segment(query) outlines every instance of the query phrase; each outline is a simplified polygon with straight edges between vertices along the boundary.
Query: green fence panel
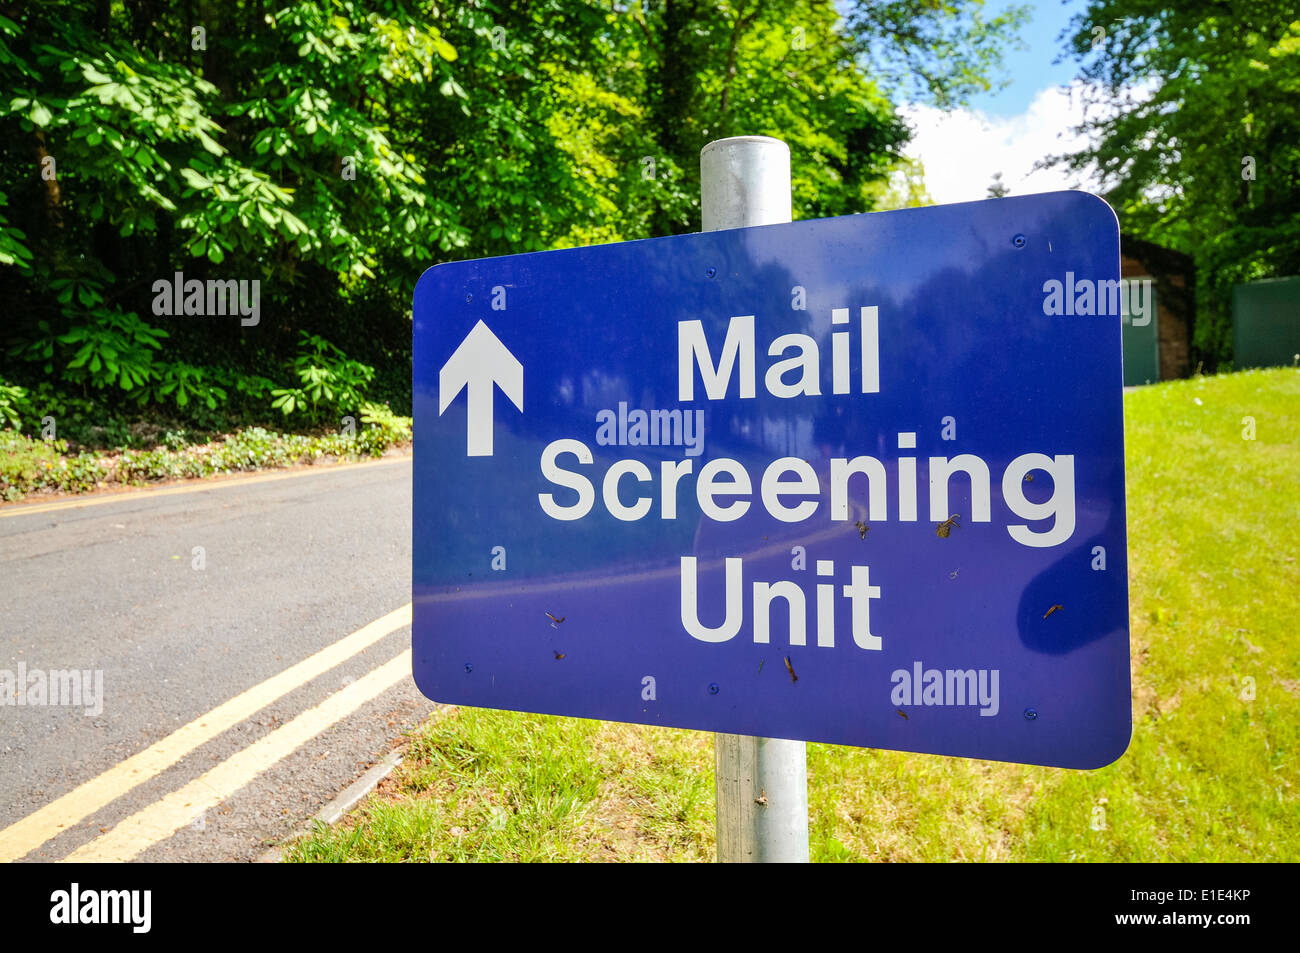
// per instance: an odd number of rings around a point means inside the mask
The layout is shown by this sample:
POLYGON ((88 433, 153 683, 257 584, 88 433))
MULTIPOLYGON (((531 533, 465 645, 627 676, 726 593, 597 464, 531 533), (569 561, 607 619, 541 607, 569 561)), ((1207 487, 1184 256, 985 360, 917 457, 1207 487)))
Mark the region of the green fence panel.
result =
MULTIPOLYGON (((1135 386, 1159 381, 1158 316, 1158 304, 1155 298, 1155 291, 1153 283, 1150 290, 1149 320, 1145 324, 1135 325, 1127 307, 1123 307, 1122 322, 1122 358, 1124 386, 1135 386)), ((1142 281, 1141 276, 1127 281, 1142 281)), ((1125 302, 1128 296, 1125 288, 1125 302)))
POLYGON ((1300 275, 1283 278, 1262 280, 1234 287, 1232 301, 1234 354, 1233 367, 1238 368, 1291 365, 1300 351, 1300 275))

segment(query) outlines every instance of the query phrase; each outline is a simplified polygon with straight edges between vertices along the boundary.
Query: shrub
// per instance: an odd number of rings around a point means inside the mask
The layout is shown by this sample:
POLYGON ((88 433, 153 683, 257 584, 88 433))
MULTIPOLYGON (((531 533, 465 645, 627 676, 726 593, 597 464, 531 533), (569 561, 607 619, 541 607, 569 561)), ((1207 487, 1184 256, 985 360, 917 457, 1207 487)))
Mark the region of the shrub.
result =
POLYGON ((331 433, 317 436, 277 433, 261 427, 246 427, 211 447, 194 446, 186 430, 166 430, 158 434, 162 445, 144 449, 124 449, 111 468, 93 453, 69 454, 67 440, 39 440, 8 429, 0 432, 0 500, 13 501, 34 490, 49 488, 82 493, 105 481, 132 483, 204 477, 217 473, 244 471, 314 462, 326 457, 380 456, 389 447, 411 441, 412 419, 393 414, 387 405, 364 404, 361 417, 364 426, 354 434, 331 433))
POLYGON ((316 417, 323 412, 334 412, 358 406, 362 401, 375 372, 373 367, 348 358, 342 351, 321 337, 300 331, 299 352, 290 365, 300 382, 300 387, 274 390, 272 407, 280 409, 286 416, 298 410, 316 417))
POLYGON ((45 487, 53 487, 73 492, 83 492, 93 488, 98 482, 107 478, 108 474, 93 454, 67 455, 67 445, 65 440, 44 441, 30 438, 8 428, 0 432, 0 499, 11 501, 20 499, 28 492, 45 487))
POLYGON ((15 385, 11 385, 0 378, 0 425, 7 425, 19 430, 22 421, 20 409, 27 393, 26 389, 15 385))

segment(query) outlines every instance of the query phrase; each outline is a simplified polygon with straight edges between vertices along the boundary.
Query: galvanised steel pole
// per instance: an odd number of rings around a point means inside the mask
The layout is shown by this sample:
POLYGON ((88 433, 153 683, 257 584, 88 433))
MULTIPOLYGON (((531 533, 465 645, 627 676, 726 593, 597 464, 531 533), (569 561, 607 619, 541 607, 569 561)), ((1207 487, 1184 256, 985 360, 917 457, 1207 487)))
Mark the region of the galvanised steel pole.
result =
MULTIPOLYGON (((806 755, 804 742, 715 733, 715 766, 717 809, 717 854, 719 862, 805 862, 809 860, 806 755)), ((714 140, 701 149, 701 185, 702 229, 706 231, 791 222, 792 216, 790 153, 786 143, 769 137, 747 136, 714 140)))

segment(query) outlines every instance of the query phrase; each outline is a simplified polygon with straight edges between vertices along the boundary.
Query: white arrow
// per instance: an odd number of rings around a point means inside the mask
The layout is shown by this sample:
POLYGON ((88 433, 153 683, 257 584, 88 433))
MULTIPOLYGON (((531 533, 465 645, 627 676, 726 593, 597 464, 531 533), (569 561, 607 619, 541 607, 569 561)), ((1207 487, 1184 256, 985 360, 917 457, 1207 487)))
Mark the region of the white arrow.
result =
POLYGON ((493 452, 493 397, 494 385, 499 387, 519 410, 523 411, 523 366, 486 325, 481 319, 439 371, 439 415, 443 413, 463 388, 467 391, 467 456, 491 456, 493 452))

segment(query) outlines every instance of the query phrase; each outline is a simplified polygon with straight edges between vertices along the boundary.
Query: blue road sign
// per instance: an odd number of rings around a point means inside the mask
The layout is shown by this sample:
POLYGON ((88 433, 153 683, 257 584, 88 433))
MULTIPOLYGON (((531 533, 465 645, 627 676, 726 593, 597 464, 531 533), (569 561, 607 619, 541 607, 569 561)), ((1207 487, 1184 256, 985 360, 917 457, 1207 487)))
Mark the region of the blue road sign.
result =
POLYGON ((1060 192, 437 265, 422 276, 414 297, 414 678, 438 702, 1078 768, 1102 767, 1124 752, 1131 733, 1117 218, 1103 201, 1082 192, 1060 192))

